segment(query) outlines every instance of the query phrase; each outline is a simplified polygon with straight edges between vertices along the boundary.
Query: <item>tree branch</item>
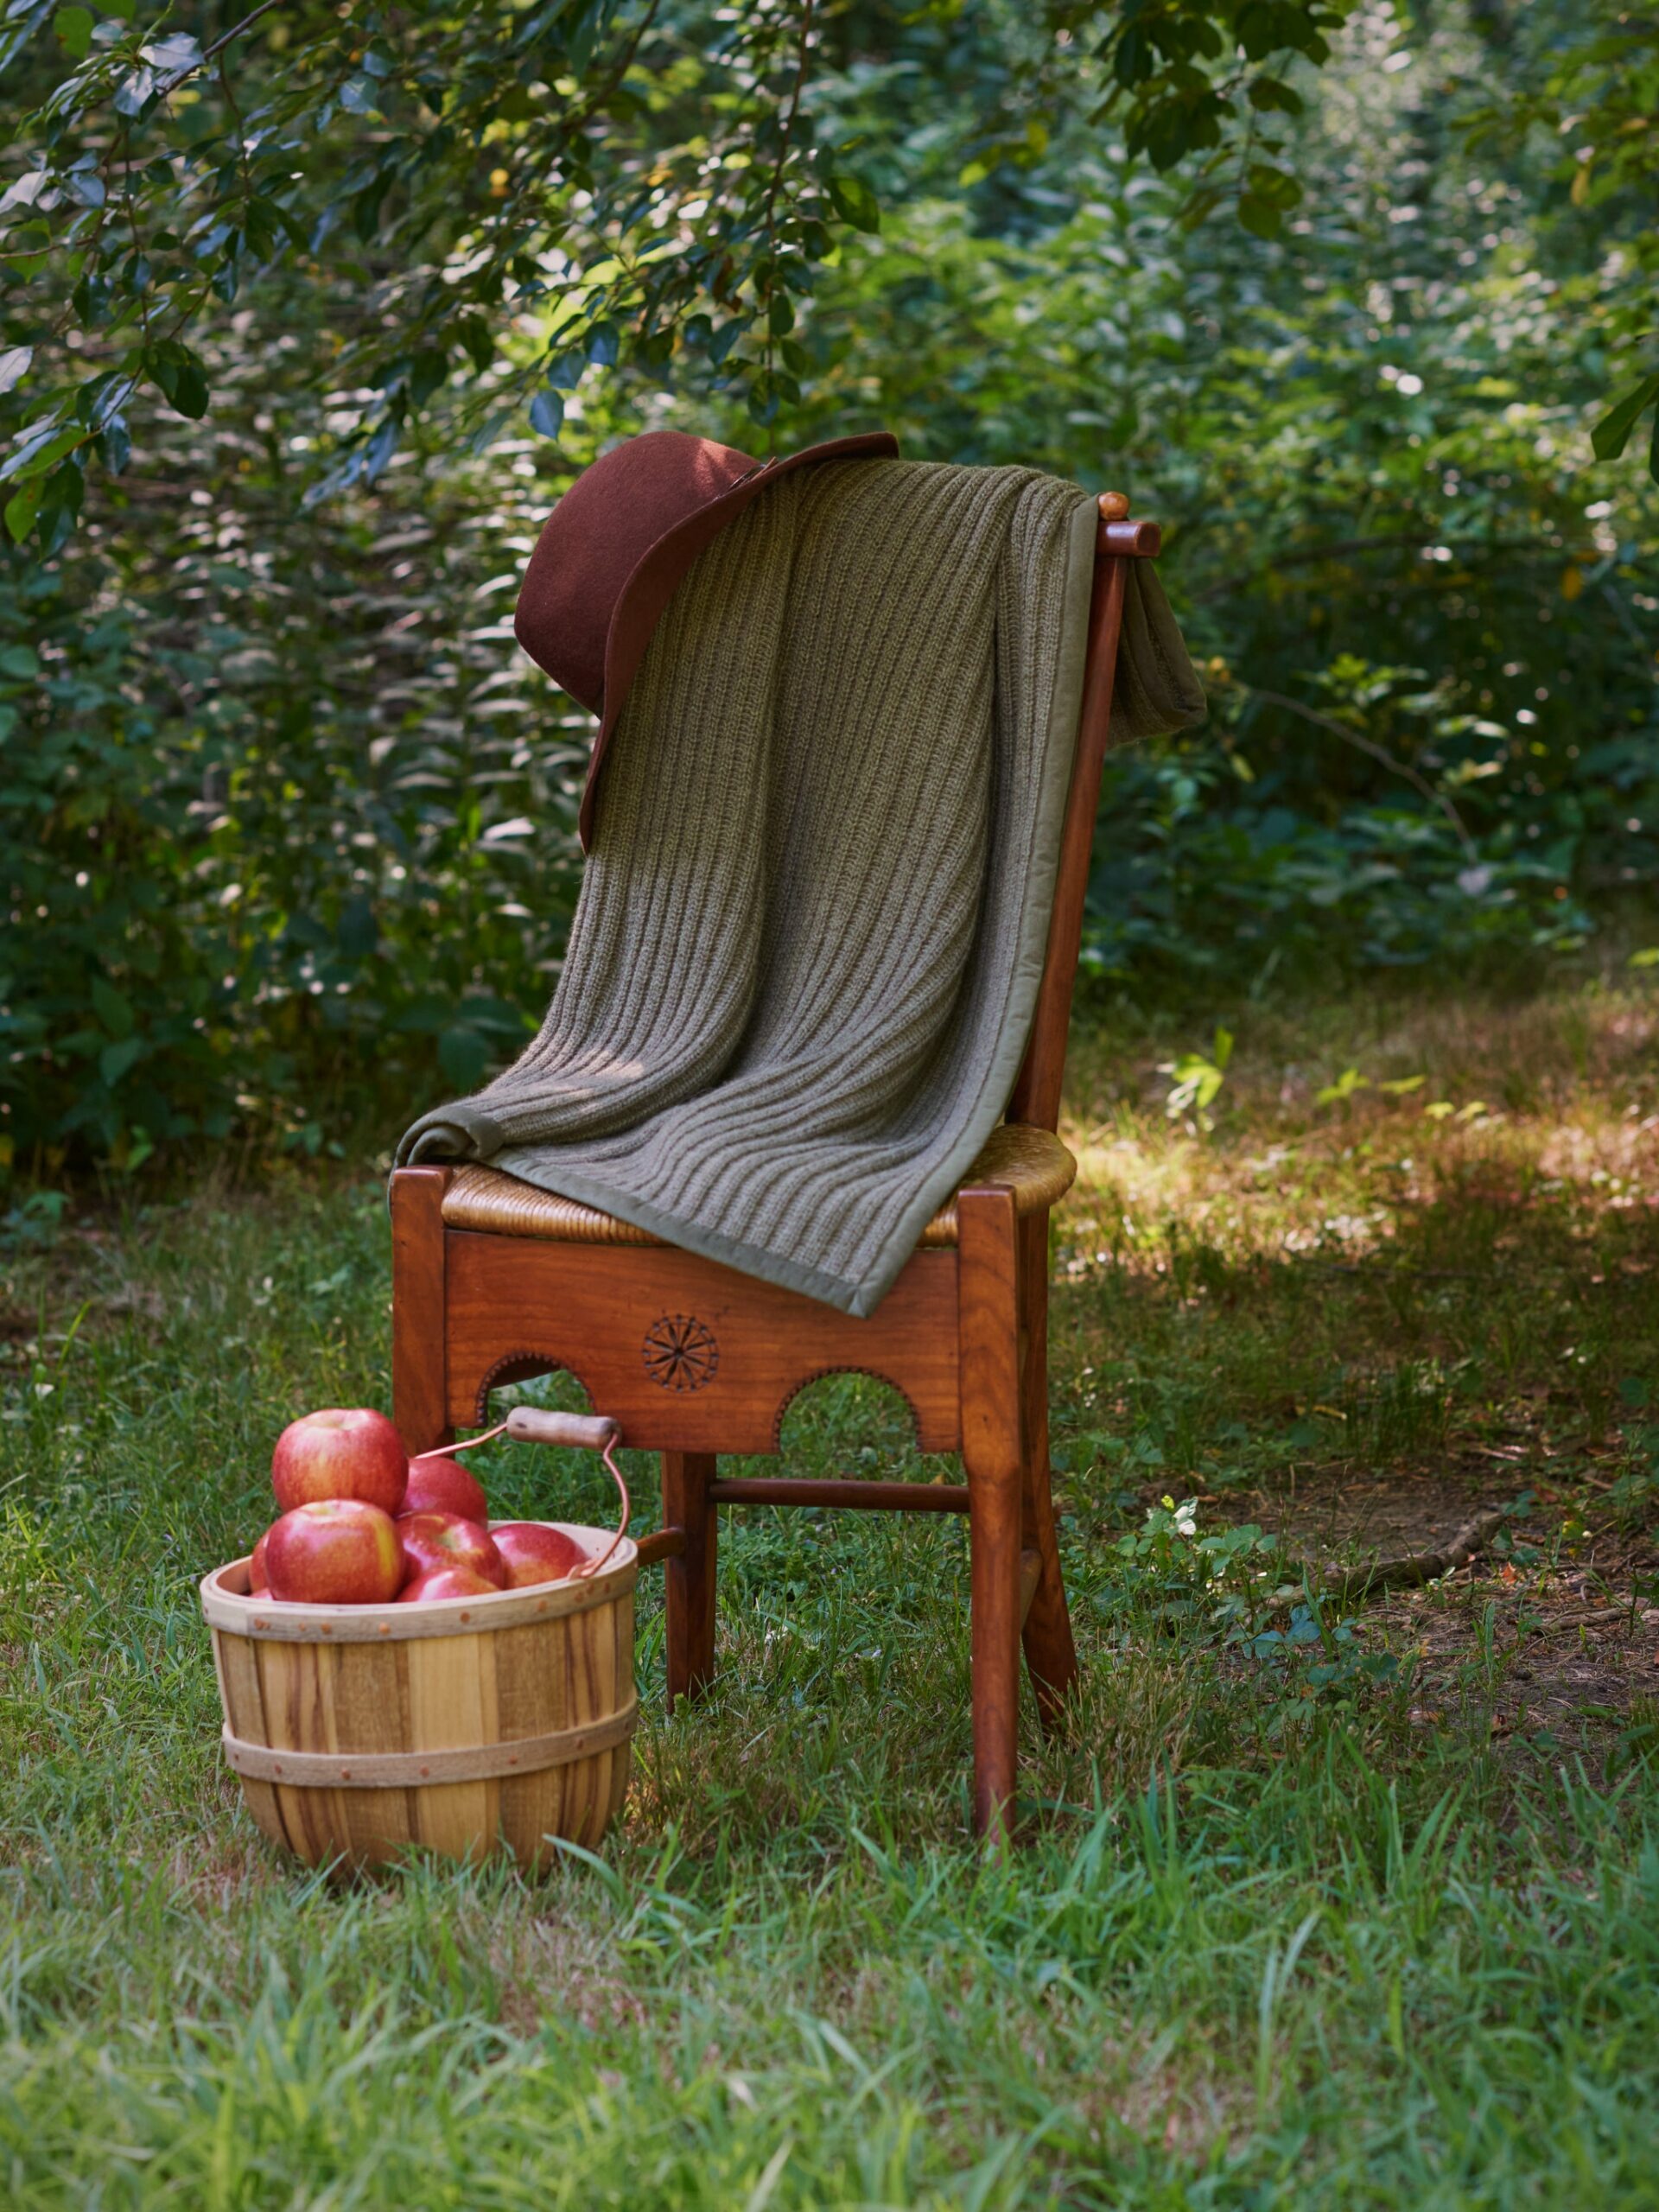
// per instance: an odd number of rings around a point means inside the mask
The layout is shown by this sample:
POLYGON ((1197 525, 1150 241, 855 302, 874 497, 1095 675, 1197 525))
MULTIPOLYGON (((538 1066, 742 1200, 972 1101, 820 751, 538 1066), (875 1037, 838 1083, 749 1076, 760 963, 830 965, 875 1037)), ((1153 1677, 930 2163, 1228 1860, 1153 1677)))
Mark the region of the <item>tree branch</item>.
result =
MULTIPOLYGON (((768 261, 776 264, 776 207, 806 78, 814 0, 804 0, 795 77, 782 127, 779 151, 766 201, 765 221, 768 261)), ((769 272, 766 301, 768 321, 764 354, 766 374, 771 378, 774 345, 769 315, 774 279, 769 272)), ((768 425, 769 454, 776 454, 776 402, 774 397, 772 420, 768 425)))
POLYGON ((192 76, 219 57, 223 51, 238 39, 261 18, 279 4, 279 0, 261 0, 261 4, 205 50, 197 63, 178 72, 165 80, 157 89, 159 98, 165 99, 192 76))
POLYGON ((1444 814, 1470 861, 1477 860, 1477 849, 1459 812, 1447 797, 1427 782, 1412 765, 1395 757, 1379 744, 1332 716, 1310 708, 1292 696, 1246 685, 1251 697, 1296 715, 1349 743, 1412 785, 1418 792, 1444 814))
MULTIPOLYGON (((1372 551, 1395 550, 1423 545, 1426 533, 1421 531, 1351 537, 1274 556, 1249 574, 1257 577, 1288 568, 1372 551)), ((1536 534, 1514 538, 1446 537, 1438 541, 1451 546, 1463 545, 1482 554, 1529 550, 1541 558, 1547 554, 1559 560, 1561 549, 1541 546, 1536 534)), ((1240 580, 1236 574, 1211 586, 1198 595, 1205 601, 1237 592, 1240 580)))
POLYGON ((1345 1573, 1333 1566, 1325 1573, 1328 1593, 1341 1599, 1363 1599, 1373 1592, 1401 1586, 1417 1586, 1440 1578, 1465 1564, 1488 1544, 1505 1521, 1505 1509, 1486 1509, 1459 1529, 1444 1548, 1423 1551, 1391 1560, 1378 1561, 1345 1573))

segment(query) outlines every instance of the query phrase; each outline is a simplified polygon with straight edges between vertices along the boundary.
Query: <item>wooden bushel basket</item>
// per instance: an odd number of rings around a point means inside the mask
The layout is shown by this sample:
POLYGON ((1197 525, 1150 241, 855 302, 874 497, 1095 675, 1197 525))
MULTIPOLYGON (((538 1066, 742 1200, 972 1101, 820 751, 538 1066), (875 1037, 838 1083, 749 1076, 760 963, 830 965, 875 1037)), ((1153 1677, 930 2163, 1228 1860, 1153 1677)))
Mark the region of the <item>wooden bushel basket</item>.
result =
POLYGON ((607 1563, 590 1577, 468 1598, 382 1606, 297 1605, 249 1597, 247 1558, 210 1573, 199 1587, 213 1642, 225 1718, 224 1748, 261 1831, 310 1865, 378 1866, 415 1846, 476 1861, 504 1848, 528 1870, 552 1858, 556 1838, 594 1847, 624 1803, 637 1711, 633 1679, 633 1595, 639 1561, 634 1542, 604 1531, 556 1522, 591 1551, 613 1544, 607 1563))

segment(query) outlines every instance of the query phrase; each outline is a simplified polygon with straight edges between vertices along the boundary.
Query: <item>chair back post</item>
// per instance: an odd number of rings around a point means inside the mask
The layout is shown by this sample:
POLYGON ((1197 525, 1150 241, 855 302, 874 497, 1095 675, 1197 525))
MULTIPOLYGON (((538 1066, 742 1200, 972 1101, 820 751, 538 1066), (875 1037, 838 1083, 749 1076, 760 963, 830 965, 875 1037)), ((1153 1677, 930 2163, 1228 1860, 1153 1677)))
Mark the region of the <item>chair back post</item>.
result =
POLYGON ((1160 537, 1156 524, 1128 520, 1128 499, 1120 493, 1100 493, 1096 557, 1079 728, 1064 823, 1051 925, 1031 1037, 1006 1118, 1053 1131, 1058 1122, 1075 974, 1079 951, 1101 779, 1109 728, 1116 654, 1130 559, 1156 557, 1160 537))

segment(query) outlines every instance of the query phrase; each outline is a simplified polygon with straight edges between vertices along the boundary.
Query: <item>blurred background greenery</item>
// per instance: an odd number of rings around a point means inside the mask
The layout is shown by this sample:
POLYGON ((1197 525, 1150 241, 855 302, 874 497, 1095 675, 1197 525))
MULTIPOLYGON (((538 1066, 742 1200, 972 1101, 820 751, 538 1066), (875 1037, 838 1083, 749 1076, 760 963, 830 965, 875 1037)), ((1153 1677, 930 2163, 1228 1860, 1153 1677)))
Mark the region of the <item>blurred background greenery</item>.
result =
POLYGON ((516 581, 551 501, 605 442, 648 426, 706 430, 756 452, 885 424, 912 458, 1033 465, 1129 494, 1166 528, 1162 572, 1211 692, 1207 726, 1109 765, 1085 954, 1095 988, 1212 1016, 1376 969, 1534 976, 1597 947, 1641 948, 1659 855, 1655 663, 1659 500, 1639 435, 1592 436, 1623 392, 1639 415, 1650 342, 1659 30, 1596 0, 1269 8, 1164 0, 1096 10, 975 0, 906 5, 310 7, 263 12, 214 60, 241 10, 13 4, 7 20, 0 432, 11 435, 0 583, 0 857, 10 897, 0 971, 0 1159, 30 1181, 86 1168, 129 1176, 201 1137, 246 1160, 385 1145, 418 1105, 477 1081, 533 1029, 555 980, 580 874, 573 824, 589 727, 512 644, 516 581))

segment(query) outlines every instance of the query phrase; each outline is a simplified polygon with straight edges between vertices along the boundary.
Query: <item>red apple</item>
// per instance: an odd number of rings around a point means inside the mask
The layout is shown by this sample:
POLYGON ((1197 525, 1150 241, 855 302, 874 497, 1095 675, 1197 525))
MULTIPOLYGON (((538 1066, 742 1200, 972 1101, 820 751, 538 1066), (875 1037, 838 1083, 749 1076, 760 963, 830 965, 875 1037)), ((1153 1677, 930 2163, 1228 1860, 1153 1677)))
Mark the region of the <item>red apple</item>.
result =
POLYGON ((266 1551, 270 1533, 269 1527, 257 1541, 251 1556, 249 1572, 249 1595, 264 1594, 268 1588, 268 1578, 265 1564, 266 1551))
POLYGON ((403 1548, 407 1573, 411 1579, 444 1567, 466 1567, 499 1589, 505 1585, 506 1568, 488 1531, 477 1522, 451 1512, 429 1511, 400 1516, 394 1524, 403 1548))
POLYGON ((394 1515, 402 1508, 409 1465, 397 1429, 385 1416, 371 1409, 322 1409, 299 1418, 283 1431, 273 1452, 272 1482, 278 1503, 284 1512, 320 1499, 359 1499, 394 1515))
POLYGON ((474 1476, 455 1459, 445 1457, 419 1459, 410 1463, 407 1488, 400 1510, 405 1516, 432 1511, 448 1512, 487 1527, 489 1514, 485 1492, 474 1476))
POLYGON ((322 1499, 304 1503, 283 1515, 267 1533, 265 1560, 270 1598, 284 1601, 326 1605, 384 1604, 394 1600, 405 1577, 404 1560, 391 1516, 372 1503, 358 1499, 322 1499))
POLYGON ((430 1601, 464 1597, 489 1597, 499 1593, 499 1586, 466 1566, 454 1565, 437 1567, 418 1574, 405 1586, 397 1597, 400 1603, 430 1601))
POLYGON ((492 1531, 493 1540, 506 1569, 506 1586, 514 1588, 567 1579, 588 1556, 578 1541, 555 1526, 532 1522, 504 1523, 492 1531))

